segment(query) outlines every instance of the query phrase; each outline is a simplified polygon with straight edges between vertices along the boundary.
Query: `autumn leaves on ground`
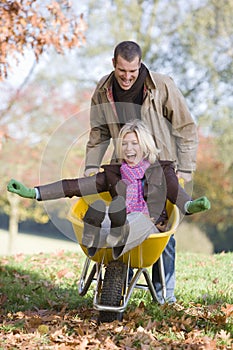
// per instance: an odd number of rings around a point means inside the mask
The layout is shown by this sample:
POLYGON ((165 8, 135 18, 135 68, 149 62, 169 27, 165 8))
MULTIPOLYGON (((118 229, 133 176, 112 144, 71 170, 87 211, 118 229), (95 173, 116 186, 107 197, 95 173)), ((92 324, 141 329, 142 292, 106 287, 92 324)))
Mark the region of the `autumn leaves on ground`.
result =
POLYGON ((126 349, 209 349, 232 349, 233 320, 232 283, 232 253, 205 256, 194 254, 178 254, 177 261, 177 284, 176 291, 178 302, 173 305, 159 306, 151 301, 150 294, 146 291, 136 290, 131 297, 122 322, 116 321, 109 323, 97 324, 97 311, 92 309, 93 293, 93 287, 90 287, 85 297, 80 297, 77 290, 78 282, 85 258, 82 253, 67 253, 62 251, 54 254, 20 255, 0 258, 0 312, 0 349, 126 349))

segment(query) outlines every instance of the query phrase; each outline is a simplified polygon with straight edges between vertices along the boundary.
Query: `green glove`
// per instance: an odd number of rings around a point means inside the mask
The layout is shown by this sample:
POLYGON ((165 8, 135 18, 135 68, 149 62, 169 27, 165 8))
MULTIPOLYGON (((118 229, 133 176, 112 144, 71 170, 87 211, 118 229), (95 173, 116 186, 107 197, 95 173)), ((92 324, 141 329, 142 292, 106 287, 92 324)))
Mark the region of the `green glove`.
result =
POLYGON ((204 196, 194 200, 187 203, 187 212, 191 214, 200 212, 208 210, 212 207, 211 206, 210 202, 207 197, 204 196))
POLYGON ((32 189, 30 189, 25 186, 21 183, 16 180, 12 179, 11 179, 7 186, 7 190, 10 192, 15 193, 22 197, 26 198, 30 198, 32 199, 36 198, 36 192, 34 188, 32 189))

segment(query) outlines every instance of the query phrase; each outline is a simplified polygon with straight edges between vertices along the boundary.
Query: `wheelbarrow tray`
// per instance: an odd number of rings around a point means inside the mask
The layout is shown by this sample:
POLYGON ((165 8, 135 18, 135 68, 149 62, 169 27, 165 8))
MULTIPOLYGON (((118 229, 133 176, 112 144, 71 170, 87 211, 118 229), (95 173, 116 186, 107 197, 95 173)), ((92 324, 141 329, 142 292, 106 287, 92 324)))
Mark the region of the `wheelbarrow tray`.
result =
MULTIPOLYGON (((169 230, 163 233, 158 233, 150 234, 148 238, 143 241, 140 245, 135 247, 117 259, 127 264, 130 262, 130 267, 135 268, 144 268, 152 266, 159 258, 166 246, 171 235, 174 234, 179 222, 179 211, 176 206, 167 201, 166 209, 167 209, 169 220, 168 224, 169 230)), ((77 239, 84 253, 87 255, 87 249, 82 244, 82 239, 84 224, 83 219, 89 204, 96 200, 101 198, 108 205, 111 200, 111 197, 108 191, 100 194, 87 196, 80 198, 73 206, 68 214, 68 218, 72 225, 77 239)), ((106 265, 113 260, 111 248, 103 247, 102 249, 98 250, 96 254, 90 259, 95 262, 106 265)))

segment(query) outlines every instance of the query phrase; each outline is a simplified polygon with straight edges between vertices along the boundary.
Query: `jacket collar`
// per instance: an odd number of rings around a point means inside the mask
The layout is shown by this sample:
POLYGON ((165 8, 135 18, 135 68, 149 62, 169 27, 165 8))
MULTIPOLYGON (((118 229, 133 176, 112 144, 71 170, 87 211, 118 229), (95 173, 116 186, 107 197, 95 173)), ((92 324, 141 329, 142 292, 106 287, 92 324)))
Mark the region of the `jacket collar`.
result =
POLYGON ((156 183, 160 182, 162 172, 162 168, 160 163, 157 159, 155 162, 155 163, 150 165, 147 169, 145 173, 145 175, 146 179, 155 184, 156 183))
POLYGON ((111 72, 111 73, 103 78, 103 82, 102 83, 99 87, 99 91, 102 92, 107 91, 105 90, 109 91, 107 90, 112 89, 112 80, 114 73, 114 71, 111 72))
POLYGON ((156 169, 160 167, 161 167, 160 163, 157 159, 155 162, 156 163, 150 164, 151 165, 147 168, 146 172, 149 174, 153 172, 155 168, 156 169))
POLYGON ((150 70, 149 69, 149 74, 146 79, 145 81, 145 85, 147 89, 152 90, 156 89, 157 87, 150 70))
POLYGON ((121 163, 113 163, 109 164, 103 165, 100 167, 102 168, 106 171, 111 171, 113 173, 120 175, 120 171, 121 163))
MULTIPOLYGON (((159 170, 157 169, 162 169, 160 162, 157 160, 156 159, 155 163, 151 164, 147 169, 145 173, 148 177, 152 176, 152 174, 157 172, 159 170), (156 172, 153 171, 156 169, 156 172)), ((121 163, 113 163, 111 164, 104 165, 100 166, 106 171, 106 170, 110 170, 112 172, 116 174, 120 174, 120 171, 121 163)))

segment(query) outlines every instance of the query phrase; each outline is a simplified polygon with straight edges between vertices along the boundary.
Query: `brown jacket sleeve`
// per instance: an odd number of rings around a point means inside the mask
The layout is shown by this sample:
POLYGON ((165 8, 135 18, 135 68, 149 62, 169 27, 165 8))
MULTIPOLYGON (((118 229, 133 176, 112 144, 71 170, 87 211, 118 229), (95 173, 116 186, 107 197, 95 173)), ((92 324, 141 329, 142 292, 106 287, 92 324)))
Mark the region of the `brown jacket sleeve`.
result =
POLYGON ((173 164, 171 162, 161 161, 160 163, 163 169, 163 170, 165 177, 167 189, 167 198, 171 203, 176 204, 183 214, 185 214, 184 206, 186 202, 191 200, 191 198, 187 193, 179 184, 178 178, 177 178, 173 164))
POLYGON ((108 186, 105 177, 105 173, 103 172, 97 174, 93 176, 73 179, 65 179, 49 184, 36 187, 40 193, 40 197, 38 200, 42 201, 68 197, 70 198, 74 196, 80 197, 92 194, 100 193, 101 192, 108 191, 108 186))

